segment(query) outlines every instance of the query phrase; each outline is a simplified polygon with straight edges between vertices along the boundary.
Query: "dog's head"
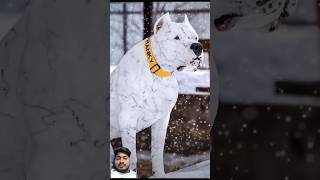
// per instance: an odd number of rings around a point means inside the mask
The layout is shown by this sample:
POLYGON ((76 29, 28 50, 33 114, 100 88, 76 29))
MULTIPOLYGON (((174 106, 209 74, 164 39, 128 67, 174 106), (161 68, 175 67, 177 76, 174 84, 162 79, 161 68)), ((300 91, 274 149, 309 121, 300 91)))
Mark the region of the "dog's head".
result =
POLYGON ((180 71, 184 69, 190 69, 196 71, 202 62, 203 56, 203 51, 202 46, 199 42, 199 38, 197 34, 193 28, 190 24, 187 16, 185 15, 184 21, 181 23, 173 22, 170 17, 168 12, 161 17, 157 20, 154 26, 154 36, 159 46, 160 51, 166 59, 165 64, 167 66, 169 66, 175 70, 180 71))
POLYGON ((271 32, 277 29, 281 23, 282 20, 292 14, 295 9, 297 5, 297 0, 217 0, 215 4, 215 17, 214 22, 216 29, 220 31, 224 31, 232 29, 255 28, 266 28, 267 31, 271 32))

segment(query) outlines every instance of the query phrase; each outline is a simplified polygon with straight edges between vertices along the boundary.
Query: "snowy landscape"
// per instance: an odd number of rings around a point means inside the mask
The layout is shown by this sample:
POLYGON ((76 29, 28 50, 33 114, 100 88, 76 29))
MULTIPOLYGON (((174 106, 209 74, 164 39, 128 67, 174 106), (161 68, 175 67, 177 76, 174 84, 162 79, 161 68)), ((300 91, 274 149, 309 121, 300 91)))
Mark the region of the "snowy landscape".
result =
MULTIPOLYGON (((209 178, 210 176, 210 152, 204 152, 204 153, 196 155, 185 156, 173 153, 165 153, 164 156, 165 166, 169 167, 173 167, 176 169, 173 171, 166 172, 166 178, 209 178)), ((141 160, 150 160, 150 152, 145 151, 143 152, 139 152, 137 157, 141 160)))
MULTIPOLYGON (((189 71, 176 72, 173 74, 177 79, 179 86, 179 92, 180 100, 178 99, 177 105, 174 109, 167 134, 167 144, 165 148, 166 152, 164 156, 164 161, 166 172, 166 178, 210 178, 210 153, 208 149, 210 126, 208 126, 208 112, 209 104, 207 103, 209 95, 209 91, 198 91, 197 88, 210 88, 210 80, 209 57, 207 52, 205 52, 204 61, 200 69, 195 72, 189 71), (195 143, 201 143, 197 146, 202 150, 195 153, 197 150, 193 147, 195 143), (199 103, 204 106, 204 110, 201 110, 199 103), (189 113, 196 110, 191 117, 189 113), (199 122, 194 122, 197 118, 199 122), (207 143, 207 147, 202 144, 207 143)), ((123 56, 124 52, 143 39, 143 24, 142 3, 115 3, 111 3, 110 30, 111 35, 110 44, 110 51, 111 55, 110 74, 115 69, 120 58, 123 56), (113 12, 123 12, 126 7, 127 15, 127 28, 126 32, 131 34, 127 36, 123 28, 124 22, 123 16, 113 12), (125 36, 126 41, 122 41, 125 36)), ((170 11, 171 19, 177 22, 182 22, 184 13, 187 14, 190 22, 198 34, 200 39, 210 39, 209 2, 193 3, 179 3, 153 3, 154 12, 152 20, 154 21, 167 11, 170 11), (207 12, 175 13, 175 10, 186 11, 199 9, 207 12)), ((138 146, 143 150, 138 152, 138 160, 141 164, 140 171, 142 176, 152 177, 151 170, 150 151, 146 151, 150 146, 147 139, 150 138, 149 132, 141 132, 143 133, 139 138, 138 146)))

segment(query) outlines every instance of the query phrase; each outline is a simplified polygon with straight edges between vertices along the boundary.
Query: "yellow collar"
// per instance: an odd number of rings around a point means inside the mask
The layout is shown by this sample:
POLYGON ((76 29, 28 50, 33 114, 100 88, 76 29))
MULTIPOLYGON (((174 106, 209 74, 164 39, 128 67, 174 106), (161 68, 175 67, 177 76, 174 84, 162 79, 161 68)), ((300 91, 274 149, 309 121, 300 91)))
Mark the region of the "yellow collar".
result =
POLYGON ((145 40, 144 47, 144 52, 148 63, 150 68, 150 71, 160 77, 170 77, 171 75, 171 73, 163 70, 157 62, 152 51, 151 43, 151 39, 150 38, 146 38, 145 40))

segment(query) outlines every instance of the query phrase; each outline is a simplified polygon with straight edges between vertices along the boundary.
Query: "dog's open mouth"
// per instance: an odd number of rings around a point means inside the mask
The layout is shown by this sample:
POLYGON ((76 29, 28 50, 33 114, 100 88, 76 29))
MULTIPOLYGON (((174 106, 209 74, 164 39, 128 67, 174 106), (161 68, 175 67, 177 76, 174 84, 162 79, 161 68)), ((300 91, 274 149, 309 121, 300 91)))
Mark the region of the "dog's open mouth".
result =
POLYGON ((198 55, 195 59, 194 57, 193 60, 200 60, 201 61, 200 57, 198 55))
POLYGON ((181 66, 177 67, 177 69, 178 71, 182 71, 186 66, 181 66))
POLYGON ((242 15, 235 14, 231 13, 233 14, 226 14, 214 20, 214 23, 216 27, 219 31, 226 31, 232 29, 235 25, 237 21, 236 17, 241 17, 242 15))

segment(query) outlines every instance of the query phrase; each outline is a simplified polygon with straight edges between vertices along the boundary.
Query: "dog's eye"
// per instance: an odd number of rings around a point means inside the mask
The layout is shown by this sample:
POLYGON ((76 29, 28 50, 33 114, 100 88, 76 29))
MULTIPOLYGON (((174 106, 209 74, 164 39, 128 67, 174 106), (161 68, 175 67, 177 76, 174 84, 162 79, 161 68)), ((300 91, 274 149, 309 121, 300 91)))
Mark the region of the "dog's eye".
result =
POLYGON ((173 39, 178 40, 180 40, 180 38, 181 37, 177 36, 173 39))

